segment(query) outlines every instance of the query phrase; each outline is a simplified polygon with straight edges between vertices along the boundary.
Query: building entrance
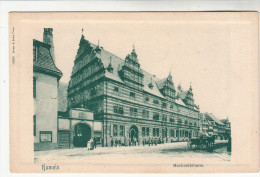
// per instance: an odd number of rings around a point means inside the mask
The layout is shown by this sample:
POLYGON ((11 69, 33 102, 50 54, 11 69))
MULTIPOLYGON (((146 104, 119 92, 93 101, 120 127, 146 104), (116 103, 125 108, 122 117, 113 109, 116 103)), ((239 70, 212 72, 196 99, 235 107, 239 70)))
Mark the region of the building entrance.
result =
POLYGON ((134 125, 130 127, 129 133, 129 137, 133 143, 134 140, 136 140, 137 142, 138 138, 138 128, 134 125))
POLYGON ((84 123, 79 123, 74 126, 74 130, 73 143, 74 147, 85 147, 87 146, 87 142, 90 140, 91 136, 91 127, 88 125, 84 123))

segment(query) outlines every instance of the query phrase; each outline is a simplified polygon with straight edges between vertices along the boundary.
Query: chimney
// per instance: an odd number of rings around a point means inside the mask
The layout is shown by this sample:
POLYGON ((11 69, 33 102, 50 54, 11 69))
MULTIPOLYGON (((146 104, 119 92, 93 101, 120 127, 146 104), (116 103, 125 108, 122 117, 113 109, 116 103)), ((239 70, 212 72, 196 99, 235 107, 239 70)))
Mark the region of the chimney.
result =
POLYGON ((53 40, 53 29, 51 28, 44 28, 43 38, 43 42, 47 44, 51 45, 50 52, 54 62, 55 63, 54 47, 53 40))

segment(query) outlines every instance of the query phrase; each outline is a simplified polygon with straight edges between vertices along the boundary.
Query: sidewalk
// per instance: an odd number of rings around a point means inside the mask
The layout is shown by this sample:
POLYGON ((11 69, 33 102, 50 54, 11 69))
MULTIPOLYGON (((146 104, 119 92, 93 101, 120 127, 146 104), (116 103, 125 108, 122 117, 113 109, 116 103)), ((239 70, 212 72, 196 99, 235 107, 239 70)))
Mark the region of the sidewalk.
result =
MULTIPOLYGON (((94 153, 101 153, 103 154, 115 152, 130 151, 136 150, 151 149, 162 149, 177 148, 175 149, 183 148, 187 148, 187 142, 173 142, 175 143, 171 143, 157 144, 157 146, 153 145, 154 146, 144 145, 146 146, 141 145, 137 146, 131 146, 111 147, 97 147, 96 149, 92 150, 88 150, 88 148, 86 147, 82 148, 64 149, 60 149, 45 151, 36 151, 34 152, 35 156, 42 156, 42 155, 46 156, 54 154, 59 156, 60 155, 68 155, 66 156, 80 155, 78 154, 84 155, 87 153, 93 154, 94 153)), ((227 140, 217 140, 216 139, 215 144, 226 143, 227 143, 227 140)))

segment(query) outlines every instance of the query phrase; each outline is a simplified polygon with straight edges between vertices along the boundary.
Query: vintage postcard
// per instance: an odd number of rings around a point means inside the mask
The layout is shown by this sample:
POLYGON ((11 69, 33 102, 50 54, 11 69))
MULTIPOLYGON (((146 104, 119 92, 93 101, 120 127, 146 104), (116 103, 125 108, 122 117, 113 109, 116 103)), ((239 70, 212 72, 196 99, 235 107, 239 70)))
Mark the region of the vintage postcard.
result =
POLYGON ((258 39, 258 12, 36 12, 11 12, 9 16, 10 54, 10 162, 11 172, 24 173, 36 172, 41 173, 207 173, 222 173, 255 172, 259 171, 259 111, 258 54, 259 50, 258 39))

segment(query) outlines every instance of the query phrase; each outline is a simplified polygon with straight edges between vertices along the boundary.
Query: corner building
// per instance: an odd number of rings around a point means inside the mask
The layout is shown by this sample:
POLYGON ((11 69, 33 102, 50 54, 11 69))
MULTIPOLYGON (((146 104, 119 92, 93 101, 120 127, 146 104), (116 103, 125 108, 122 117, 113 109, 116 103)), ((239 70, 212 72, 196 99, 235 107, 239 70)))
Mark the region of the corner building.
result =
POLYGON ((135 137, 140 144, 144 139, 148 141, 148 137, 158 140, 159 138, 165 142, 182 141, 187 141, 189 137, 194 137, 198 136, 199 126, 199 107, 194 104, 193 95, 191 85, 188 91, 183 91, 180 85, 176 91, 173 81, 171 72, 165 79, 159 79, 155 76, 143 70, 140 65, 138 59, 134 46, 131 53, 126 56, 124 60, 105 50, 101 46, 92 44, 82 35, 73 68, 68 88, 68 109, 72 108, 83 107, 89 109, 94 112, 94 120, 102 122, 102 131, 101 136, 104 146, 110 146, 111 140, 132 141, 135 137))
POLYGON ((57 132, 57 121, 58 101, 57 103, 58 89, 59 81, 62 76, 62 72, 56 67, 55 62, 53 56, 54 56, 53 33, 53 28, 44 28, 43 40, 44 42, 39 41, 34 39, 33 42, 33 91, 34 107, 33 124, 34 146, 34 151, 42 150, 46 150, 55 149, 58 147, 57 132))

